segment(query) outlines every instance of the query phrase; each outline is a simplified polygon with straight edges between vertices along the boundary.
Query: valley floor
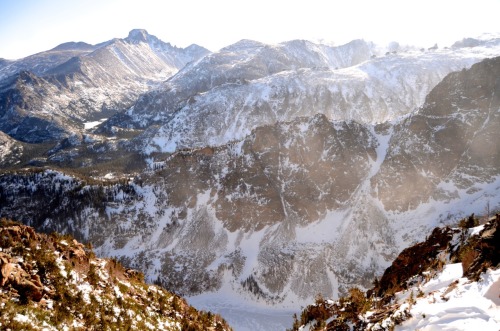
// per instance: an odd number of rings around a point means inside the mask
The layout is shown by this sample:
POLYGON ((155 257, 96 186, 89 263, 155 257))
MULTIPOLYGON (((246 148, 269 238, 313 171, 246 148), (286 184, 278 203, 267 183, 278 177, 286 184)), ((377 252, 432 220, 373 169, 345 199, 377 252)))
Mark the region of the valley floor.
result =
POLYGON ((246 302, 235 302, 234 299, 222 294, 214 293, 206 293, 197 296, 186 298, 189 304, 193 305, 196 309, 208 311, 221 315, 231 326, 236 331, 253 331, 257 330, 264 331, 274 331, 285 330, 293 325, 293 317, 294 313, 300 314, 300 311, 295 311, 291 309, 277 308, 266 306, 260 306, 246 302))

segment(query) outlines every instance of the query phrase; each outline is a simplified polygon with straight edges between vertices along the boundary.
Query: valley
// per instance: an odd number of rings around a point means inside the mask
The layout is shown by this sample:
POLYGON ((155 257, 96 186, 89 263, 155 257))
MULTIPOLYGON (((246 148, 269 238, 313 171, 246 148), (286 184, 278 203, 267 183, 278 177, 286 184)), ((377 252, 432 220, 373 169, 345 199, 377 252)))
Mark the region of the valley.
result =
POLYGON ((500 79, 500 38, 478 39, 472 48, 459 42, 448 48, 430 50, 405 47, 391 51, 361 39, 336 47, 299 40, 270 45, 244 39, 215 53, 195 45, 180 50, 141 30, 132 30, 127 38, 108 41, 98 45, 67 44, 46 52, 59 54, 41 68, 33 66, 46 56, 42 53, 0 67, 0 216, 17 220, 40 231, 70 234, 80 241, 91 243, 97 255, 115 258, 125 265, 143 271, 147 280, 183 296, 198 308, 216 310, 239 330, 250 329, 258 319, 266 321, 261 330, 291 327, 293 313, 314 301, 317 294, 338 299, 354 286, 368 289, 404 248, 424 240, 434 227, 453 224, 466 215, 497 211, 500 207, 500 79), (239 312, 254 311, 251 320, 242 319, 239 312))

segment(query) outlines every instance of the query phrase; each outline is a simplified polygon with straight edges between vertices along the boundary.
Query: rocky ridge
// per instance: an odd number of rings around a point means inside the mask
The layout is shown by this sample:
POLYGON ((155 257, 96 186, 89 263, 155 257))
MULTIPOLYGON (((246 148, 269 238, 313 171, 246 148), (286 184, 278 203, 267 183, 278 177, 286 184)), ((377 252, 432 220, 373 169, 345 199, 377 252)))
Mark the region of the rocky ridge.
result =
POLYGON ((350 288, 348 296, 335 300, 325 300, 321 297, 317 298, 315 304, 307 306, 295 320, 292 330, 412 330, 423 327, 453 327, 457 330, 469 330, 472 326, 490 330, 496 329, 500 324, 500 318, 496 312, 500 303, 498 284, 500 280, 498 252, 500 254, 500 215, 493 216, 485 225, 477 226, 478 220, 472 215, 460 221, 461 228, 435 228, 425 241, 404 249, 379 279, 375 279, 373 288, 365 292, 355 288, 350 288), (476 309, 475 314, 470 314, 469 309, 476 309))
POLYGON ((325 115, 331 120, 354 120, 361 123, 372 124, 381 123, 408 114, 424 103, 426 94, 450 72, 467 68, 485 56, 498 56, 497 46, 477 49, 442 50, 430 52, 411 51, 374 57, 374 46, 362 41, 330 48, 328 53, 318 45, 296 41, 273 46, 247 41, 242 41, 187 66, 159 88, 141 96, 132 108, 106 124, 125 127, 150 127, 136 141, 139 149, 147 153, 158 152, 172 152, 177 149, 224 145, 228 142, 242 139, 257 127, 320 113, 325 115), (330 53, 343 54, 343 61, 329 58, 330 53))
POLYGON ((63 329, 84 330, 232 330, 220 316, 204 312, 199 312, 187 304, 183 299, 156 286, 146 285, 140 272, 125 268, 115 260, 97 258, 89 247, 85 246, 68 236, 62 236, 55 234, 48 235, 36 233, 32 228, 2 219, 0 223, 0 309, 2 313, 0 317, 0 327, 5 330, 59 330, 63 329))

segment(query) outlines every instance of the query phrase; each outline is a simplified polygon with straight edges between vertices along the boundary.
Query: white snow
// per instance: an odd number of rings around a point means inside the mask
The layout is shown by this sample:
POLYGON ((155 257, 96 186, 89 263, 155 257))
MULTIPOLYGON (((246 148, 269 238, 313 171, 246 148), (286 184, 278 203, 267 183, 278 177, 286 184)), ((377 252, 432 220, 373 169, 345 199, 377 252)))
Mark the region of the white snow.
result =
POLYGON ((230 325, 236 331, 252 331, 256 330, 269 331, 284 330, 291 327, 293 323, 293 313, 301 313, 296 310, 262 306, 243 300, 238 300, 234 293, 230 296, 226 293, 207 293, 192 297, 187 297, 188 303, 199 309, 208 310, 214 313, 220 314, 230 325))
POLYGON ((14 318, 15 321, 17 321, 21 323, 28 323, 30 321, 30 317, 25 315, 19 314, 18 312, 14 318))
POLYGON ((422 286, 425 295, 417 300, 410 310, 413 317, 396 327, 396 330, 414 330, 431 331, 436 330, 465 331, 469 330, 496 331, 500 330, 500 269, 486 271, 479 282, 472 282, 462 276, 461 264, 446 265, 441 275, 422 286))
MULTIPOLYGON (((333 120, 355 120, 362 123, 373 124, 395 119, 410 113, 424 102, 426 96, 448 73, 466 68, 485 58, 500 55, 500 46, 497 42, 491 46, 456 49, 444 49, 433 52, 410 51, 372 59, 336 70, 327 66, 322 69, 305 67, 269 73, 265 75, 253 72, 241 63, 251 62, 246 56, 252 57, 267 46, 251 47, 252 54, 248 54, 248 49, 235 48, 243 54, 216 53, 173 77, 169 84, 170 91, 176 91, 175 87, 186 89, 193 83, 187 79, 198 69, 211 76, 211 80, 227 80, 228 69, 216 67, 208 60, 217 58, 220 63, 232 65, 231 74, 250 78, 247 84, 223 84, 196 95, 196 102, 186 105, 175 113, 174 118, 167 121, 150 136, 146 137, 146 153, 155 151, 172 152, 179 148, 223 145, 231 141, 240 140, 256 127, 272 124, 278 121, 290 121, 301 116, 311 116, 320 112, 333 120)), ((293 45, 294 52, 308 46, 295 42, 287 46, 293 45)), ((172 98, 169 93, 164 93, 164 99, 172 98)), ((312 57, 306 63, 313 63, 312 57)))
POLYGON ((84 124, 84 128, 85 130, 89 130, 97 126, 107 120, 106 118, 105 118, 98 121, 86 122, 84 124))

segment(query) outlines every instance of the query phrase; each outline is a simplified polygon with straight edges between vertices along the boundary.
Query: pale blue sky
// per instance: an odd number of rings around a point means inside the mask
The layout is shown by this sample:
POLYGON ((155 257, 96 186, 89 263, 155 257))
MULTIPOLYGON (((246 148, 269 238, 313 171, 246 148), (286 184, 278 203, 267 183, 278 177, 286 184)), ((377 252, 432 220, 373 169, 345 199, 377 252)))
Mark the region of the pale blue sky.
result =
POLYGON ((357 38, 383 43, 395 40, 399 42, 430 46, 437 42, 441 46, 449 46, 452 42, 465 37, 474 37, 486 32, 495 33, 500 32, 500 0, 476 0, 472 1, 432 0, 409 1, 395 0, 344 0, 340 1, 314 0, 301 1, 257 0, 248 1, 226 0, 137 0, 0 0, 0 57, 14 59, 52 48, 66 41, 83 41, 93 44, 116 38, 126 37, 130 29, 143 28, 165 41, 180 47, 195 43, 214 51, 244 38, 273 43, 294 39, 323 40, 341 44, 357 38))

